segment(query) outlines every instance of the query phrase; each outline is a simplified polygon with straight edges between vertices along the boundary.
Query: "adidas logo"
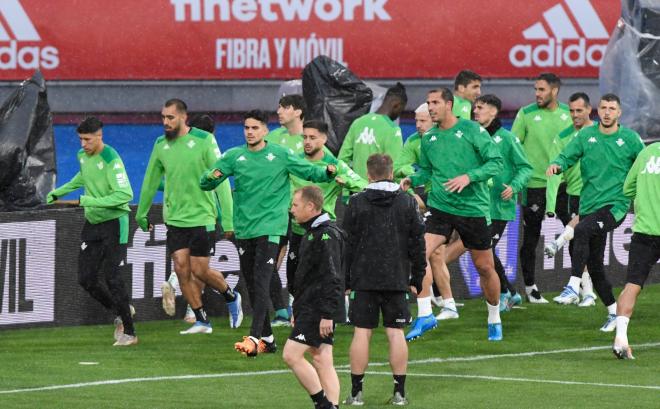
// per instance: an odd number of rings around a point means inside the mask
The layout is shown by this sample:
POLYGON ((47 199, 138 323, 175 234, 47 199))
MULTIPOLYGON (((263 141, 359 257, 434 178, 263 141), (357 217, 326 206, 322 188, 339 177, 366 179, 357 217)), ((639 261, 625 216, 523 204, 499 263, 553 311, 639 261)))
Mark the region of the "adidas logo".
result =
POLYGON ((41 38, 34 25, 22 6, 19 0, 1 0, 0 5, 0 13, 3 17, 0 23, 0 70, 31 69, 56 69, 60 63, 58 49, 52 46, 37 47, 33 44, 23 47, 18 46, 18 42, 40 42, 41 38))
POLYGON ((535 43, 517 44, 509 50, 509 59, 512 65, 518 68, 531 67, 557 67, 561 66, 576 67, 599 67, 602 61, 609 36, 607 31, 593 6, 589 0, 565 0, 544 12, 542 20, 533 24, 523 31, 523 37, 535 43), (577 24, 577 28, 572 21, 569 12, 577 24), (595 45, 592 40, 601 40, 595 45), (571 41, 567 46, 565 40, 571 41))
POLYGON ((299 340, 305 342, 306 340, 304 334, 298 334, 298 335, 294 337, 294 339, 299 340))

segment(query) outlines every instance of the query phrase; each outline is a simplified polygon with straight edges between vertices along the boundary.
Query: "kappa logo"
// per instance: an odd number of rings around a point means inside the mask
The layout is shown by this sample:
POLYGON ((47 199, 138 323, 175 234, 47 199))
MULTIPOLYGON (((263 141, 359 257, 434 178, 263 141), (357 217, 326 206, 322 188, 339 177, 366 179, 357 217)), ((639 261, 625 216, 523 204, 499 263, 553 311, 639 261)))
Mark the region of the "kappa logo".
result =
POLYGON ((437 141, 437 137, 434 135, 428 140, 431 142, 437 141))
POLYGON ((480 133, 487 132, 485 128, 482 126, 480 126, 480 133))
POLYGON ((326 240, 330 240, 330 236, 326 233, 325 232, 322 236, 321 240, 326 241, 326 240))
POLYGON ((306 340, 305 336, 303 335, 305 334, 298 334, 298 335, 294 337, 294 339, 305 342, 306 340))
POLYGON ((494 240, 497 240, 501 237, 500 236, 499 234, 495 234, 493 237, 494 240))
POLYGON ((276 157, 276 156, 271 153, 273 152, 267 154, 269 155, 266 156, 266 160, 267 159, 272 162, 276 157))
POLYGON ((115 166, 114 164, 113 169, 122 169, 122 167, 120 163, 115 163, 115 166))
POLYGON ((642 170, 641 174, 660 174, 660 155, 659 157, 653 156, 651 156, 645 165, 644 169, 642 170))
POLYGON ((588 140, 589 143, 596 143, 597 141, 595 137, 590 137, 588 140))
POLYGON ((170 145, 169 144, 165 144, 163 148, 163 150, 168 150, 170 149, 170 145))
POLYGON ((374 129, 367 127, 365 127, 358 137, 356 141, 358 143, 366 144, 367 145, 371 145, 376 143, 376 137, 375 139, 374 129))
POLYGON ((618 138, 616 142, 616 143, 620 148, 623 144, 624 145, 625 142, 620 138, 618 138))
POLYGON ((464 106, 462 109, 462 112, 466 112, 466 113, 470 111, 469 107, 468 106, 464 106))
POLYGON ((83 158, 80 158, 79 162, 81 163, 79 164, 84 164, 84 162, 85 162, 83 158))
POLYGON ((267 265, 268 264, 274 265, 274 260, 275 259, 271 258, 267 261, 267 265))
POLYGON ((58 49, 50 45, 40 47, 33 44, 19 48, 19 42, 28 42, 32 43, 41 42, 42 40, 33 23, 18 0, 1 0, 0 5, 0 13, 4 19, 0 23, 0 70, 31 69, 43 68, 49 70, 57 68, 60 63, 58 49))
POLYGON ((602 61, 609 36, 608 32, 593 6, 589 0, 565 0, 543 12, 543 20, 533 24, 522 32, 524 38, 532 42, 525 44, 516 44, 509 50, 509 59, 512 65, 518 68, 531 67, 557 67, 561 66, 576 67, 599 67, 602 61), (579 28, 580 34, 568 14, 569 12, 579 28), (546 29, 550 30, 552 37, 546 29))
POLYGON ((246 158, 242 155, 238 157, 237 161, 246 161, 246 158))
POLYGON ((542 119, 540 115, 536 115, 533 119, 535 121, 541 121, 542 119))

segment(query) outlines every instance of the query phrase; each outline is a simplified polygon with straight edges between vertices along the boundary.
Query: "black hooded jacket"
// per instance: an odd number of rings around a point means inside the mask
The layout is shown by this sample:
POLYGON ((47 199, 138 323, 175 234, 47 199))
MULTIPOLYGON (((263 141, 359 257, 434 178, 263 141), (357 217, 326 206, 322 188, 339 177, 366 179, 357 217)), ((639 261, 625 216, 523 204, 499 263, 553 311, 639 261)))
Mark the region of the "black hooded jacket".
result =
MULTIPOLYGON (((293 277, 288 277, 288 290, 294 298, 292 307, 295 320, 305 317, 304 319, 317 320, 321 318, 336 320, 343 316, 344 304, 343 292, 344 290, 342 261, 345 244, 345 235, 328 216, 324 213, 302 224, 306 231, 302 238, 298 254, 299 259, 297 268, 293 277)), ((343 317, 339 320, 343 323, 343 317)))
POLYGON ((346 259, 346 286, 352 290, 365 291, 407 291, 412 284, 420 292, 426 267, 424 233, 424 224, 416 202, 413 197, 401 191, 397 185, 390 181, 382 181, 368 185, 365 191, 352 196, 345 213, 343 227, 347 234, 346 259))

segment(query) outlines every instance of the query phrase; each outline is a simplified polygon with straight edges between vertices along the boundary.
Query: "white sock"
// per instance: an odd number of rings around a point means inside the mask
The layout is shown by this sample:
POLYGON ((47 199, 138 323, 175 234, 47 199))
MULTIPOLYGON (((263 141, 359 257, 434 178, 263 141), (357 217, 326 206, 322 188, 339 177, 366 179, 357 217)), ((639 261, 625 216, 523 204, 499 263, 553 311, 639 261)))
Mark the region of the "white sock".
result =
POLYGON ((180 285, 179 283, 177 274, 173 271, 172 271, 167 281, 175 290, 181 292, 180 289, 180 285))
POLYGON ((499 307, 499 302, 495 305, 494 306, 490 304, 487 301, 488 317, 488 324, 490 324, 501 323, 499 307))
POLYGON ((612 304, 608 306, 607 305, 608 313, 608 314, 612 315, 616 315, 617 304, 616 302, 612 304))
POLYGON ((579 293, 581 278, 579 277, 571 276, 569 280, 568 286, 572 288, 575 292, 576 294, 579 293))
POLYGON ((630 318, 623 316, 616 316, 616 339, 623 343, 623 346, 628 346, 627 329, 630 319, 630 318))
POLYGON ((419 297, 417 298, 418 310, 418 317, 424 317, 432 314, 431 298, 430 296, 428 297, 419 297))
POLYGON ((567 225, 564 230, 560 236, 565 242, 567 242, 573 239, 574 235, 574 228, 569 225, 567 225))
POLYGON ((274 340, 274 335, 272 334, 269 336, 265 337, 261 337, 261 339, 268 343, 272 343, 274 340))
POLYGON ((530 295, 533 290, 537 290, 538 291, 536 284, 535 284, 531 286, 525 286, 525 290, 527 295, 530 295))
POLYGON ((593 295, 594 291, 593 290, 593 284, 589 274, 587 270, 585 270, 582 275, 582 279, 581 280, 583 295, 593 295))
POLYGON ((259 340, 255 337, 251 336, 249 336, 250 341, 251 340, 257 345, 259 344, 259 340))
POLYGON ((447 308, 453 310, 453 311, 457 311, 457 310, 454 299, 452 298, 448 298, 444 300, 444 308, 447 308))
POLYGON ((566 241, 561 234, 555 241, 556 247, 557 245, 557 250, 561 249, 564 245, 565 245, 566 241))

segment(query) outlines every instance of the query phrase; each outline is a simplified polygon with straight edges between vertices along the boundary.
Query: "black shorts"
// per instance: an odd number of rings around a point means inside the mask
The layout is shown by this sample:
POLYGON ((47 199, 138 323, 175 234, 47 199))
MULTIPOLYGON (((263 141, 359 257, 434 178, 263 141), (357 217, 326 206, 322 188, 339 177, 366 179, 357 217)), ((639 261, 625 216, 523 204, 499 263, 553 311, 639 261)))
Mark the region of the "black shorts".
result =
POLYGON ((629 259, 626 282, 638 285, 642 287, 644 283, 647 279, 652 269, 656 264, 660 258, 660 236, 648 235, 640 233, 633 233, 629 253, 629 259))
POLYGON ((492 220, 490 226, 489 226, 492 239, 492 246, 495 247, 502 237, 503 233, 506 228, 508 221, 504 220, 492 220))
POLYGON ((280 238, 278 250, 278 255, 282 250, 283 248, 287 247, 290 237, 292 233, 292 219, 293 215, 289 214, 287 230, 287 232, 285 236, 280 236, 280 238))
POLYGON ((426 229, 426 233, 441 235, 446 237, 447 243, 449 243, 453 230, 457 231, 464 245, 467 249, 478 250, 485 250, 490 249, 492 244, 490 228, 485 217, 473 217, 453 215, 434 208, 430 207, 425 220, 426 229))
MULTIPOLYGON (((293 341, 307 345, 316 348, 320 347, 323 344, 333 345, 334 341, 334 333, 325 338, 321 338, 319 330, 320 320, 306 319, 303 317, 295 318, 294 326, 289 337, 293 341)), ((333 332, 334 330, 334 324, 333 326, 333 332)))
POLYGON ((356 327, 371 329, 378 327, 381 310, 383 318, 383 326, 387 328, 404 328, 410 321, 410 313, 407 300, 408 296, 407 292, 399 291, 352 291, 349 313, 350 322, 356 327))
POLYGON ((179 227, 167 225, 167 248, 170 254, 178 250, 186 248, 190 250, 190 256, 197 257, 209 257, 215 254, 215 249, 216 239, 215 230, 207 232, 207 228, 203 226, 195 227, 179 227))

